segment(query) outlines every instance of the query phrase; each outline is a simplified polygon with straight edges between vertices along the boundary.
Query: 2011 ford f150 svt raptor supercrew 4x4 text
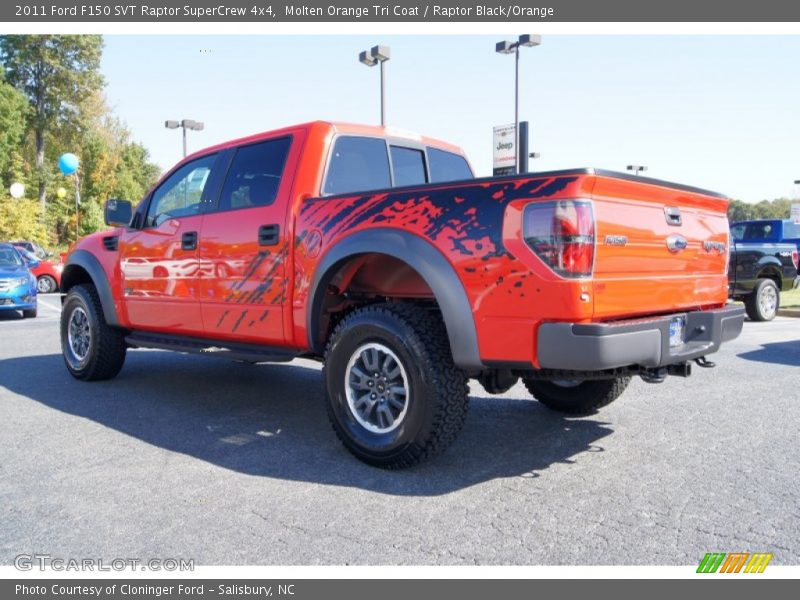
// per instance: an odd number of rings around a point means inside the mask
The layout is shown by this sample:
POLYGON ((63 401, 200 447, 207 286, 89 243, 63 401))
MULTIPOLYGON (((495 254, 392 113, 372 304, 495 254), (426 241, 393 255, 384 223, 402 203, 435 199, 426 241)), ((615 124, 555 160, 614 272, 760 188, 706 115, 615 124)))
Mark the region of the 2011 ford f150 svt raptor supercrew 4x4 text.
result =
POLYGON ((726 305, 728 244, 727 200, 723 196, 684 186, 588 168, 476 180, 461 150, 444 142, 373 127, 314 122, 220 144, 189 156, 168 172, 133 210, 130 201, 109 200, 105 220, 116 228, 81 239, 71 250, 63 274, 62 347, 67 368, 79 380, 109 379, 120 371, 128 348, 161 348, 255 362, 287 361, 299 356, 322 359, 327 409, 335 431, 349 450, 367 463, 389 468, 409 466, 438 453, 452 443, 468 412, 468 378, 477 378, 490 393, 502 393, 521 378, 532 395, 551 409, 588 414, 619 397, 633 375, 655 383, 670 375, 689 376, 692 362, 711 367, 705 357, 742 331, 743 309, 726 305))

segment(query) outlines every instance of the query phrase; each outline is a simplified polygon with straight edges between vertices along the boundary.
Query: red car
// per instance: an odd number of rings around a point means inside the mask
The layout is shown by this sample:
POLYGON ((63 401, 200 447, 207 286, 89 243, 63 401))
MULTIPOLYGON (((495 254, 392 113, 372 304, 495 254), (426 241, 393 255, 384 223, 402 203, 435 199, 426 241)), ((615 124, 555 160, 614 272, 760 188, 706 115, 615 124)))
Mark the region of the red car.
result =
POLYGON ((37 277, 37 289, 39 293, 52 293, 58 291, 61 285, 61 275, 63 268, 63 264, 51 262, 47 260, 38 257, 23 246, 14 246, 25 259, 27 263, 31 260, 39 261, 39 265, 35 268, 29 269, 37 277))

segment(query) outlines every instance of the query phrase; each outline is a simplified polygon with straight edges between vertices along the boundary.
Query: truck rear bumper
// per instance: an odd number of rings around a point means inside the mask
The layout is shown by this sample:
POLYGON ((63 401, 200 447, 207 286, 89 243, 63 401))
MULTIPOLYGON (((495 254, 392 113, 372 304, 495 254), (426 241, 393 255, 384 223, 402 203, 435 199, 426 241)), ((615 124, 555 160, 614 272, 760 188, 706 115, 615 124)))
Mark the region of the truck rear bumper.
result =
POLYGON ((694 359, 717 351, 722 343, 736 338, 741 332, 744 320, 744 308, 737 306, 728 306, 716 310, 679 313, 660 317, 608 323, 545 323, 539 326, 537 341, 539 368, 582 371, 595 371, 636 365, 651 368, 659 367, 694 359), (670 323, 677 317, 685 317, 683 344, 670 347, 670 323))

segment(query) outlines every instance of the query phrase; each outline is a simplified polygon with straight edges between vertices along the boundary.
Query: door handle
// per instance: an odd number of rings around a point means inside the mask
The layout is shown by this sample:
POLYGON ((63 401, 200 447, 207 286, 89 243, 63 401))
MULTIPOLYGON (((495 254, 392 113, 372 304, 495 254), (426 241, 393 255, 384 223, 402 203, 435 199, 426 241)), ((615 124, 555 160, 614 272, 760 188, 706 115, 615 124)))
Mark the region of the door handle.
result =
POLYGON ((258 232, 258 241, 260 246, 272 246, 278 244, 279 240, 279 224, 260 225, 258 232))
POLYGON ((189 251, 197 249, 197 232, 191 231, 193 232, 186 232, 182 234, 181 242, 181 246, 182 250, 189 250, 189 251))

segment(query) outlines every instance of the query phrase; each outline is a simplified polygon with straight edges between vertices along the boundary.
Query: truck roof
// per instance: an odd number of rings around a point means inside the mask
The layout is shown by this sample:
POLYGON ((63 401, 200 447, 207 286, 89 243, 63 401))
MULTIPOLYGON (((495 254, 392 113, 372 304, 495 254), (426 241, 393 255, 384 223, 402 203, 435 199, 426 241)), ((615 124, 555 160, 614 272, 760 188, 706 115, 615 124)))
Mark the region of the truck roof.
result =
POLYGON ((316 128, 328 129, 331 134, 347 134, 398 139, 402 139, 434 147, 464 156, 464 152, 460 147, 445 141, 389 126, 388 127, 340 122, 319 120, 290 126, 278 129, 266 131, 230 140, 201 149, 186 157, 182 162, 195 156, 244 144, 253 143, 286 132, 299 129, 305 129, 310 130, 316 128))

